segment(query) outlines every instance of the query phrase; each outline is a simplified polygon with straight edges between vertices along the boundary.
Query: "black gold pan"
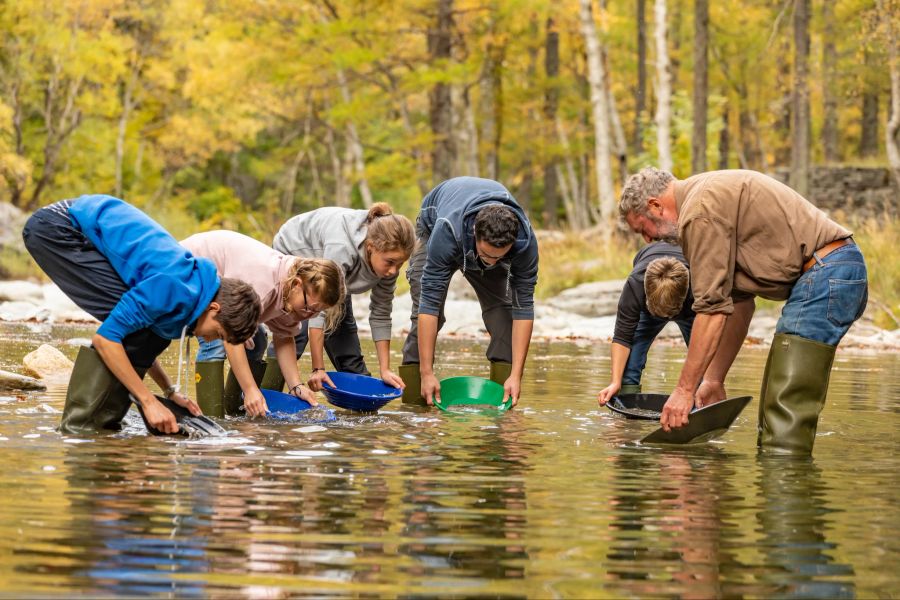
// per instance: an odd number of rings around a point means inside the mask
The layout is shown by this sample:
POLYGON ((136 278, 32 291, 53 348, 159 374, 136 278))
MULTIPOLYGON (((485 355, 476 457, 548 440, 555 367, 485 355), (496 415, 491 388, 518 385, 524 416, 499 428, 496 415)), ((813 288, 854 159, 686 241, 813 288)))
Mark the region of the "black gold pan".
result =
POLYGON ((703 443, 719 437, 727 431, 748 403, 752 400, 752 396, 744 396, 727 399, 711 405, 692 411, 688 418, 689 422, 685 426, 665 432, 661 427, 641 440, 641 444, 661 445, 676 444, 681 445, 703 443))

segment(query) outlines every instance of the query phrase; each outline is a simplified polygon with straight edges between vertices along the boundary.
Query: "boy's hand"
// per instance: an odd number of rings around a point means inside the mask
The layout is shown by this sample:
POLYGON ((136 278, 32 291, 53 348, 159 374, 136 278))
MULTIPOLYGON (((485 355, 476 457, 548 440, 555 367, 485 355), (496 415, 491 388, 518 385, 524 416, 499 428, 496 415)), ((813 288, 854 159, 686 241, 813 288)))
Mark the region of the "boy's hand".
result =
POLYGON ((598 405, 602 407, 610 401, 613 396, 615 396, 620 389, 620 385, 615 383, 611 383, 605 388, 599 392, 597 397, 598 405))
POLYGON ((145 417, 151 426, 164 433, 173 434, 178 432, 179 427, 174 414, 163 405, 153 396, 150 396, 140 402, 145 417))

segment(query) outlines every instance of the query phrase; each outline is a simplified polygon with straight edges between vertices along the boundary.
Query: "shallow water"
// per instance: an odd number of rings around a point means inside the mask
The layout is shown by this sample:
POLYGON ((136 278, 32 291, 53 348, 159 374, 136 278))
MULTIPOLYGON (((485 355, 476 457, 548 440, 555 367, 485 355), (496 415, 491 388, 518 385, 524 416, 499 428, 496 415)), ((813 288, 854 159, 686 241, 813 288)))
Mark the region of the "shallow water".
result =
MULTIPOLYGON (((636 441, 654 429, 654 423, 626 420, 596 405, 594 397, 608 374, 608 344, 534 343, 520 407, 501 416, 480 412, 449 413, 407 407, 396 400, 376 415, 355 415, 336 408, 337 421, 258 422, 223 420, 234 433, 224 440, 188 441, 148 437, 135 417, 121 434, 91 438, 66 437, 56 432, 66 388, 53 386, 48 392, 0 395, 0 594, 239 595, 270 598, 297 595, 596 597, 895 597, 900 595, 900 503, 898 499, 900 380, 897 355, 839 352, 813 460, 759 459, 755 449, 757 397, 766 349, 744 348, 732 372, 729 393, 756 397, 727 434, 715 442, 685 449, 642 448, 636 441)), ((64 340, 89 337, 90 329, 3 325, 0 369, 19 370, 23 354, 48 341, 73 358, 77 350, 64 340)), ((488 374, 480 343, 447 340, 440 345, 442 376, 488 374)), ((684 353, 682 346, 660 346, 651 350, 644 390, 663 392, 673 387, 684 353)), ((173 375, 177 342, 164 357, 173 375)))

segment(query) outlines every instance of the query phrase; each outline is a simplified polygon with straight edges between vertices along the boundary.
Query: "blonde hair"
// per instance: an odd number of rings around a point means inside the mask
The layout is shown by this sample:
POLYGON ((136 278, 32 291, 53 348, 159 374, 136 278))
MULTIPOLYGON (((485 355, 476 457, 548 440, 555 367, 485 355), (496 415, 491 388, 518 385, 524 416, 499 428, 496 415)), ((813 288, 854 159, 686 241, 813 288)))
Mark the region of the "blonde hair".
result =
POLYGON ((297 257, 289 268, 288 276, 284 282, 285 298, 295 285, 301 285, 310 293, 314 293, 321 303, 326 306, 325 313, 325 333, 333 331, 343 316, 343 307, 345 300, 345 286, 343 270, 333 260, 317 258, 307 258, 297 257))
POLYGON ((380 202, 372 205, 368 212, 366 221, 367 229, 366 241, 376 252, 383 252, 402 251, 408 259, 413 252, 416 241, 415 232, 412 224, 406 216, 394 214, 388 203, 380 202))
POLYGON ((674 257, 663 257, 651 261, 647 267, 644 278, 644 284, 647 308, 652 315, 661 318, 671 318, 680 312, 685 300, 689 286, 689 273, 687 267, 674 257))

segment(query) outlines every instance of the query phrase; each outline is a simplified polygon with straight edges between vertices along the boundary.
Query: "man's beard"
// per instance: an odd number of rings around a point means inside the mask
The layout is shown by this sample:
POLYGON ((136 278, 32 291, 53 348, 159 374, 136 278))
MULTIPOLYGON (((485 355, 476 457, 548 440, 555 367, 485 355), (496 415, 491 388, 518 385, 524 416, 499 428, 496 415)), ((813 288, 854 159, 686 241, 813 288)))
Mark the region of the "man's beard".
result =
POLYGON ((660 218, 655 217, 652 215, 648 215, 650 220, 657 227, 657 239, 674 245, 681 245, 681 239, 678 230, 677 223, 673 223, 660 218))

